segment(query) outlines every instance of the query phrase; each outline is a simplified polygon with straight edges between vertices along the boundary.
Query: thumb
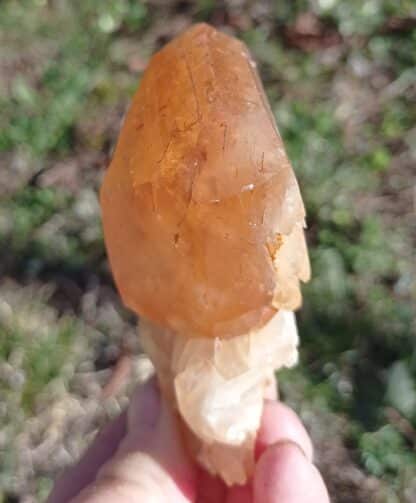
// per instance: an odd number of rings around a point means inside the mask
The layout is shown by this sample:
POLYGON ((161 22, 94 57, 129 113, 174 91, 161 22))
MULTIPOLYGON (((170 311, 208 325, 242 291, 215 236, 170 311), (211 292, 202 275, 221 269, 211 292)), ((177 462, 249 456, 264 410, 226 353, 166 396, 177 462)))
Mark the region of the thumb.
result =
POLYGON ((176 418, 170 406, 162 399, 153 379, 136 391, 128 410, 126 434, 113 458, 108 461, 100 470, 94 483, 83 491, 74 501, 74 503, 109 503, 115 501, 122 503, 130 503, 134 501, 145 501, 153 503, 164 503, 168 501, 174 503, 189 503, 195 500, 195 471, 182 446, 182 441, 176 418))
POLYGON ((254 491, 254 502, 265 503, 329 503, 329 497, 324 483, 320 474, 317 469, 307 458, 304 451, 296 444, 291 441, 283 441, 270 446, 261 456, 256 466, 253 485, 254 491))

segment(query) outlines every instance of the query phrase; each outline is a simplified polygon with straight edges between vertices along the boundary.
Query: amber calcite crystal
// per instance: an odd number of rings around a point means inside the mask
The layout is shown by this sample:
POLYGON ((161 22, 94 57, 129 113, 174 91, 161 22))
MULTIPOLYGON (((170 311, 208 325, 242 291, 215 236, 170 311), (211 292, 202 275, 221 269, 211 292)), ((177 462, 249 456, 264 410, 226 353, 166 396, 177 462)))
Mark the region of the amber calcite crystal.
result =
POLYGON ((299 281, 309 279, 309 264, 303 230, 305 214, 298 186, 256 71, 256 66, 244 44, 204 24, 193 27, 167 45, 151 59, 124 123, 111 165, 104 179, 101 194, 105 240, 114 277, 124 302, 142 317, 141 334, 143 346, 153 362, 164 394, 181 415, 189 449, 197 460, 212 473, 220 475, 228 485, 244 483, 253 472, 255 436, 261 420, 264 389, 276 369, 296 363, 298 338, 293 310, 301 304, 299 281))
POLYGON ((124 302, 136 312, 159 325, 189 337, 227 337, 240 335, 261 327, 281 308, 292 310, 300 305, 299 279, 308 280, 309 266, 303 232, 305 214, 298 186, 256 71, 256 66, 244 44, 204 24, 197 24, 175 39, 153 56, 136 93, 124 123, 111 165, 105 177, 101 193, 105 239, 114 277, 124 302))

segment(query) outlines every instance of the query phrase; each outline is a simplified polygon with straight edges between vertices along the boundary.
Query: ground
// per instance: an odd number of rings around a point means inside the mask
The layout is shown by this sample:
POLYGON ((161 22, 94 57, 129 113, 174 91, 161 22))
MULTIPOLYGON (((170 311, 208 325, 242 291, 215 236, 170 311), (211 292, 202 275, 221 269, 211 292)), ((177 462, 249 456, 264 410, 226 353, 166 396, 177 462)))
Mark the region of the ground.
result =
POLYGON ((123 115, 152 52, 192 22, 206 21, 246 41, 255 58, 306 201, 313 280, 304 289, 304 307, 297 316, 302 340, 300 366, 278 375, 281 396, 301 414, 316 444, 316 457, 335 503, 412 503, 416 501, 416 313, 416 217, 416 138, 414 101, 416 97, 416 10, 413 0, 226 1, 48 0, 2 0, 0 24, 0 502, 42 502, 54 476, 83 450, 100 425, 124 406, 132 385, 149 373, 149 363, 141 353, 135 317, 123 308, 112 281, 103 244, 97 190, 111 155, 123 115))

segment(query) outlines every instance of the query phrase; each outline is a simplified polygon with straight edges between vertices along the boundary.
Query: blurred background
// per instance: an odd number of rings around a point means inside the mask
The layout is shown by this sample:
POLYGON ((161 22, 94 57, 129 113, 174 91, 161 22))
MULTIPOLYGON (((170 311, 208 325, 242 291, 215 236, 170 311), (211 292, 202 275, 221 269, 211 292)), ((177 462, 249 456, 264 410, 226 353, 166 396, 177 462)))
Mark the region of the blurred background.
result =
POLYGON ((205 21, 244 40, 254 54, 282 135, 300 183, 308 211, 308 236, 314 279, 304 288, 305 304, 298 317, 302 341, 301 362, 298 368, 278 374, 282 397, 300 413, 315 441, 317 462, 324 475, 335 503, 372 502, 405 503, 416 502, 416 253, 416 169, 416 5, 414 0, 303 0, 249 1, 177 0, 0 0, 0 503, 43 501, 49 490, 52 478, 84 449, 98 427, 125 406, 130 387, 149 372, 149 363, 140 353, 135 317, 123 308, 113 284, 104 249, 97 192, 125 112, 151 54, 192 22, 205 21))

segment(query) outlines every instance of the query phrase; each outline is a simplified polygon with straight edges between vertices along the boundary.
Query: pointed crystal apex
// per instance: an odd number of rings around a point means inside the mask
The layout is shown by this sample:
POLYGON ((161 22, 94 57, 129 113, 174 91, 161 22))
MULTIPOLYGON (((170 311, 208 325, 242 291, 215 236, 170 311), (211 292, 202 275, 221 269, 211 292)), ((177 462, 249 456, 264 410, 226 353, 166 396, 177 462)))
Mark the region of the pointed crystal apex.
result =
POLYGON ((165 327, 190 337, 228 337, 241 335, 254 328, 261 328, 279 308, 295 309, 302 302, 298 281, 308 279, 308 259, 302 229, 305 213, 299 189, 250 54, 243 43, 204 24, 198 24, 168 44, 151 59, 125 120, 111 165, 105 177, 101 192, 105 240, 114 277, 125 303, 136 312, 165 327), (270 243, 275 243, 277 237, 283 248, 270 253, 270 243))

